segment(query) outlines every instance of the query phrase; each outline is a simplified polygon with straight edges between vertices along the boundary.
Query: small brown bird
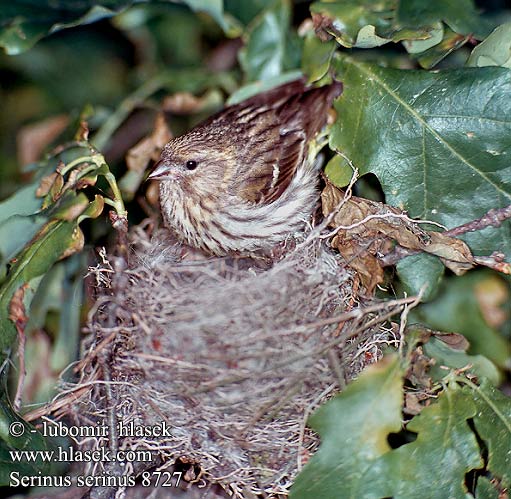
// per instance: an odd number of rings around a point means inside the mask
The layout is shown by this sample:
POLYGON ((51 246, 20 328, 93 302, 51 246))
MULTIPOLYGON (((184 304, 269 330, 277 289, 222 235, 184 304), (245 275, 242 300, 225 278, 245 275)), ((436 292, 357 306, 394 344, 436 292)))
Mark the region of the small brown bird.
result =
POLYGON ((148 178, 160 180, 160 202, 165 224, 187 243, 217 255, 224 255, 231 252, 250 253, 268 251, 307 221, 318 197, 317 185, 318 175, 315 159, 309 150, 309 142, 319 133, 326 123, 328 110, 342 90, 342 84, 338 82, 318 88, 307 87, 303 80, 297 80, 252 97, 238 104, 227 107, 183 135, 171 140, 163 149, 161 157, 148 178))

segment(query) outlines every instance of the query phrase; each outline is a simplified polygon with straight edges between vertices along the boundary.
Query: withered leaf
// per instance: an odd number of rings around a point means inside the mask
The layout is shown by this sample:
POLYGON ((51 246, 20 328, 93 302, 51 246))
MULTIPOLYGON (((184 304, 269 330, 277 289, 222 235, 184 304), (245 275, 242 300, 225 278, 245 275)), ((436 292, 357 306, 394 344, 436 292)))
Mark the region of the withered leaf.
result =
POLYGON ((128 151, 126 158, 128 170, 119 183, 125 199, 131 199, 139 187, 141 183, 148 165, 151 160, 156 161, 159 157, 161 151, 164 145, 173 137, 165 121, 163 113, 159 113, 156 118, 154 128, 150 136, 143 139, 128 151))
POLYGON ((481 312, 485 320, 492 328, 501 328, 509 318, 509 311, 505 304, 509 302, 510 296, 509 288, 503 280, 496 276, 490 275, 474 284, 474 292, 481 312))
POLYGON ((416 415, 420 413, 425 406, 423 403, 426 399, 427 401, 430 397, 426 393, 422 392, 405 392, 405 403, 403 409, 405 413, 412 415, 416 415))
POLYGON ((327 41, 333 38, 333 33, 339 34, 338 29, 337 31, 333 25, 334 19, 327 16, 323 14, 317 13, 312 13, 312 19, 315 32, 318 37, 322 41, 327 41))
POLYGON ((69 123, 69 118, 65 115, 57 115, 36 123, 25 126, 19 131, 17 138, 18 159, 21 165, 25 165, 36 161, 40 158, 42 153, 47 146, 62 133, 69 123))
POLYGON ((62 175, 58 172, 54 172, 42 178, 36 192, 36 197, 44 197, 50 194, 50 200, 55 201, 59 196, 62 190, 64 183, 64 179, 62 175))
POLYGON ((426 252, 440 257, 445 265, 459 275, 474 266, 474 260, 469 248, 463 241, 438 232, 426 231, 413 221, 407 218, 404 213, 396 208, 377 202, 353 196, 344 201, 344 192, 328 182, 321 195, 323 213, 325 217, 337 209, 337 211, 330 224, 333 228, 350 226, 349 229, 339 231, 331 243, 337 248, 344 257, 357 255, 355 260, 346 259, 355 270, 360 272, 364 284, 370 292, 380 280, 384 274, 376 254, 385 254, 390 247, 384 244, 393 241, 407 249, 426 252), (363 265, 368 265, 366 270, 359 269, 363 265))
POLYGON ((208 96, 199 97, 187 92, 177 92, 164 98, 162 105, 162 109, 166 112, 170 112, 176 114, 183 114, 183 115, 200 112, 209 101, 208 96))
POLYGON ((457 333, 449 333, 436 331, 432 332, 433 336, 434 336, 450 347, 455 350, 466 351, 470 345, 466 337, 461 334, 457 333))
POLYGON ((82 250, 84 246, 84 235, 81 229, 77 225, 73 231, 71 240, 69 245, 58 259, 61 260, 66 258, 82 250))
POLYGON ((16 326, 18 330, 23 330, 28 320, 26 313, 24 302, 25 290, 29 287, 28 283, 25 283, 16 290, 13 295, 10 301, 9 306, 9 313, 8 317, 16 326))
POLYGON ((129 170, 142 173, 144 172, 150 160, 157 160, 163 146, 173 137, 166 123, 163 113, 158 113, 155 120, 154 128, 150 136, 143 139, 128 151, 126 158, 127 166, 129 170))

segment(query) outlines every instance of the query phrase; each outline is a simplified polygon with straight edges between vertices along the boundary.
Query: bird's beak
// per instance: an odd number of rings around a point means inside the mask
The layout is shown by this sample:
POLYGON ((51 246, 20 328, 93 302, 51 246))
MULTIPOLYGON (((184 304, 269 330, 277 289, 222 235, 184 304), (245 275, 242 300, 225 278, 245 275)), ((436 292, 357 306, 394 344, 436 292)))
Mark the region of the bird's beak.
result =
POLYGON ((168 165, 161 159, 156 162, 146 180, 159 180, 170 177, 172 176, 172 172, 168 165))

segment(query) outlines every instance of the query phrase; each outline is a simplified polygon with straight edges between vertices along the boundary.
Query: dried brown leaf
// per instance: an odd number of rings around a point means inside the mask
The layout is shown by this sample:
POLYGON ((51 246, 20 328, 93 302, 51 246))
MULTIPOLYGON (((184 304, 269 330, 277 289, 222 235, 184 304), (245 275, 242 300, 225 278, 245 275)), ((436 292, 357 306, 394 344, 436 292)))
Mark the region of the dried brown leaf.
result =
POLYGON ((312 13, 312 19, 314 27, 315 32, 319 39, 324 42, 329 40, 333 38, 331 32, 339 32, 334 28, 333 23, 334 19, 331 18, 323 14, 317 13, 312 13))
POLYGON ((39 186, 36 191, 36 197, 44 197, 49 194, 52 201, 55 201, 59 196, 62 190, 64 183, 64 179, 62 175, 58 172, 54 172, 49 175, 42 178, 39 186))
POLYGON ((375 255, 386 241, 380 239, 376 239, 372 242, 370 247, 364 247, 358 239, 349 237, 345 238, 340 235, 336 235, 331 243, 332 247, 336 248, 346 261, 359 275, 362 284, 370 294, 377 285, 383 282, 384 278, 384 273, 383 269, 375 255))
POLYGON ((127 152, 126 161, 128 169, 135 172, 143 174, 151 160, 157 160, 163 147, 172 137, 171 133, 167 125, 163 114, 160 113, 156 116, 154 128, 150 136, 143 139, 127 152))
MULTIPOLYGON (((443 234, 439 232, 429 232, 421 228, 417 223, 407 218, 405 213, 393 207, 377 202, 353 196, 348 199, 344 199, 344 192, 328 182, 322 193, 322 203, 323 215, 327 216, 335 210, 338 210, 332 220, 331 226, 336 228, 341 226, 350 228, 345 230, 340 230, 333 241, 333 245, 338 248, 341 254, 358 255, 359 260, 363 251, 374 255, 374 262, 371 262, 368 272, 372 274, 376 271, 376 263, 380 265, 376 257, 377 253, 386 254, 384 241, 394 241, 401 246, 410 250, 421 251, 435 255, 441 258, 444 264, 456 274, 460 274, 473 267, 475 263, 469 248, 463 241, 443 234), (358 251, 352 248, 348 251, 349 246, 358 246, 358 251)), ((365 283, 371 285, 376 281, 376 276, 373 280, 365 283)), ((349 261, 350 266, 361 272, 349 261)), ((362 258, 368 261, 367 257, 362 258)))
POLYGON ((18 331, 23 331, 28 320, 26 313, 25 306, 23 300, 24 300, 25 290, 29 287, 28 283, 26 283, 21 286, 15 291, 9 304, 9 319, 15 324, 18 331))
POLYGON ((429 397, 421 392, 405 392, 405 402, 403 410, 406 414, 415 415, 419 414, 425 406, 421 402, 429 398, 429 397))
POLYGON ((205 105, 207 105, 209 101, 208 95, 201 97, 196 96, 188 92, 178 92, 164 98, 162 105, 163 111, 175 114, 185 115, 199 112, 204 109, 205 105))
POLYGON ((431 334, 454 350, 465 351, 469 348, 470 345, 466 337, 461 334, 457 333, 447 333, 436 331, 431 334))
POLYGON ((80 125, 75 135, 75 140, 80 141, 87 141, 89 136, 89 129, 88 124, 85 120, 81 120, 83 121, 80 121, 80 125))
POLYGON ((17 137, 17 148, 19 161, 20 165, 24 165, 37 161, 46 147, 55 139, 59 136, 69 123, 69 118, 65 115, 58 115, 46 119, 42 121, 22 127, 17 137))
POLYGON ((84 235, 81 229, 77 226, 74 230, 72 236, 72 240, 69 245, 60 257, 59 259, 61 260, 66 258, 82 250, 84 246, 84 235))
POLYGON ((410 364, 405 376, 415 386, 423 387, 427 389, 431 388, 432 382, 429 372, 430 366, 434 364, 434 360, 424 355, 422 346, 417 346, 410 355, 410 364))
POLYGON ((509 302, 510 297, 509 288, 504 281, 496 276, 491 276, 475 284, 474 292, 482 314, 487 324, 494 328, 500 328, 509 319, 509 312, 500 307, 509 302))

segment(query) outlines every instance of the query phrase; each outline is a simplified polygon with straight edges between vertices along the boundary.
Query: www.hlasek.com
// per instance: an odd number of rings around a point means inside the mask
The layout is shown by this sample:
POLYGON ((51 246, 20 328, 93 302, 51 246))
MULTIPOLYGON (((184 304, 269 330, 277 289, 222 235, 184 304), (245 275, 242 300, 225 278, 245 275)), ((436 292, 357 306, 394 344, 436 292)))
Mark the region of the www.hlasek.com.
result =
MULTIPOLYGON (((130 463, 135 462, 151 462, 153 458, 151 451, 142 449, 120 449, 114 452, 110 449, 103 447, 82 450, 76 449, 70 445, 66 447, 59 446, 52 450, 9 450, 12 463, 75 462, 91 463, 110 462, 130 463)), ((127 487, 135 485, 135 476, 92 475, 76 477, 44 475, 40 472, 34 475, 27 476, 17 471, 11 471, 9 485, 13 487, 30 487, 34 486, 43 487, 68 487, 72 486, 85 487, 99 486, 104 487, 127 487)), ((59 422, 49 423, 45 421, 39 431, 44 437, 99 438, 107 438, 109 434, 109 427, 101 424, 86 426, 67 426, 59 422)), ((121 422, 116 427, 118 437, 146 437, 156 438, 173 436, 165 422, 150 426, 145 425, 125 424, 121 422)), ((181 472, 145 472, 142 476, 142 486, 150 486, 177 487, 181 478, 181 472)), ((22 437, 26 431, 36 433, 36 429, 30 429, 21 422, 13 422, 8 429, 12 437, 22 437)))

